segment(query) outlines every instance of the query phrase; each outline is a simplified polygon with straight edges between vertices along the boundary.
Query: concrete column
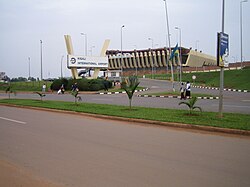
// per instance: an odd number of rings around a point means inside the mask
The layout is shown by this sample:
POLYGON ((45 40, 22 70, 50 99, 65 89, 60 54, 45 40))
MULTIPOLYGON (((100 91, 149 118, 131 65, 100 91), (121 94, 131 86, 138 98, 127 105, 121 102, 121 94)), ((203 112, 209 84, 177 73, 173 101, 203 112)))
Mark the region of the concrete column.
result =
POLYGON ((161 52, 159 51, 157 51, 157 57, 159 65, 159 67, 163 67, 162 61, 161 52))
POLYGON ((144 57, 143 52, 140 52, 140 60, 142 67, 146 68, 144 67, 146 67, 144 63, 144 57))
POLYGON ((150 67, 150 65, 148 61, 148 57, 147 52, 144 52, 144 57, 146 65, 146 67, 150 67))
POLYGON ((157 59, 156 52, 154 51, 152 52, 153 56, 153 59, 154 67, 159 67, 158 62, 157 64, 157 59))
POLYGON ((166 57, 165 52, 163 49, 161 52, 162 62, 164 67, 168 66, 167 65, 166 57))

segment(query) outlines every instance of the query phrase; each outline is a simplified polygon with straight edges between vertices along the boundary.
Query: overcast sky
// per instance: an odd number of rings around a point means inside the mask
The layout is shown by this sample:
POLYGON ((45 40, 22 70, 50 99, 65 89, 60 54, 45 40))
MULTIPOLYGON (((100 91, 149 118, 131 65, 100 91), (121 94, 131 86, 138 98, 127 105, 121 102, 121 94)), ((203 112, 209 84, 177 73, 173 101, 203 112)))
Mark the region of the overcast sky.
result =
MULTIPOLYGON (((98 56, 105 39, 111 39, 109 49, 121 49, 121 26, 126 25, 123 29, 123 49, 126 50, 151 48, 153 42, 147 38, 152 38, 154 42, 154 47, 165 47, 167 34, 166 25, 165 4, 163 0, 0 0, 0 21, 1 25, 0 34, 0 72, 5 72, 10 78, 22 76, 28 78, 28 59, 30 56, 31 62, 31 77, 40 77, 40 40, 43 40, 43 78, 60 76, 61 59, 63 55, 63 76, 70 76, 70 72, 66 67, 66 47, 64 39, 65 34, 71 35, 73 43, 73 47, 75 55, 84 55, 85 49, 85 42, 84 37, 80 33, 87 33, 88 52, 98 56)), ((171 38, 171 45, 174 46, 178 40, 178 32, 175 27, 181 28, 182 34, 182 46, 187 48, 192 47, 211 55, 216 56, 216 34, 221 31, 222 10, 222 0, 167 0, 169 22, 171 38)), ((226 0, 225 15, 225 32, 229 34, 230 49, 229 50, 230 54, 229 61, 240 60, 240 0, 226 0)), ((250 60, 250 27, 249 23, 250 17, 250 1, 243 4, 243 52, 244 60, 250 60)))

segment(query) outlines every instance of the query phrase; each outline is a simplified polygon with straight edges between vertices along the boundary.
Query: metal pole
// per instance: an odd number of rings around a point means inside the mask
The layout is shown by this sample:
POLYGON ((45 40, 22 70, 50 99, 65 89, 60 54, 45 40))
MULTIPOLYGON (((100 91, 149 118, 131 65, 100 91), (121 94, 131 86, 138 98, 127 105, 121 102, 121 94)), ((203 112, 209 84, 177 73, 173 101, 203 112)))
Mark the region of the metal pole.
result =
POLYGON ((28 70, 29 74, 28 81, 30 77, 30 57, 28 57, 28 65, 29 69, 28 67, 29 72, 28 70))
POLYGON ((41 59, 41 82, 43 79, 43 71, 42 66, 43 68, 42 63, 42 40, 40 40, 40 45, 41 59))
POLYGON ((180 43, 179 50, 180 64, 180 84, 182 81, 182 59, 181 46, 181 28, 177 27, 174 28, 178 30, 179 30, 180 34, 180 43))
POLYGON ((85 54, 87 57, 87 49, 88 51, 87 47, 88 49, 87 44, 87 34, 85 34, 85 54))
POLYGON ((84 36, 85 36, 85 56, 87 56, 87 34, 83 33, 79 33, 84 36))
MULTIPOLYGON (((167 4, 166 0, 162 0, 166 3, 165 4, 166 17, 167 27, 168 39, 169 47, 168 45, 169 49, 169 54, 171 54, 171 44, 170 39, 169 24, 168 17, 167 4)), ((172 62, 170 67, 171 67, 172 82, 172 86, 174 92, 175 91, 174 84, 174 78, 173 71, 173 67, 172 62)), ((169 57, 168 60, 169 62, 169 57)))
POLYGON ((125 26, 126 25, 122 25, 121 28, 121 65, 120 63, 121 69, 121 77, 123 77, 123 59, 122 46, 122 40, 123 42, 122 37, 122 30, 125 26))
POLYGON ((61 80, 63 78, 62 65, 64 56, 62 54, 61 61, 61 80))
POLYGON ((242 3, 247 2, 247 0, 244 0, 240 2, 240 38, 241 52, 241 70, 243 67, 243 51, 242 38, 242 34, 243 36, 242 31, 242 3))
MULTIPOLYGON (((223 117, 223 113, 222 115, 223 109, 223 97, 224 81, 224 66, 221 66, 220 75, 220 85, 219 100, 219 117, 223 117)), ((224 14, 225 0, 222 0, 222 33, 224 33, 224 14)))

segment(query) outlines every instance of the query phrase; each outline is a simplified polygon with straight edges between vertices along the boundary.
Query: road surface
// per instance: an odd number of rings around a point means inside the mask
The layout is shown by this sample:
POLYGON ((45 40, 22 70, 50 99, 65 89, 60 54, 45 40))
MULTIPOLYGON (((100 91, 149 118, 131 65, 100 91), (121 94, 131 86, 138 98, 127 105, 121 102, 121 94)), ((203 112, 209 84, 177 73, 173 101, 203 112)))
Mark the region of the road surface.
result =
POLYGON ((40 178, 61 185, 71 187, 79 186, 108 187, 116 187, 123 186, 136 187, 140 186, 169 187, 173 186, 198 187, 224 187, 237 186, 246 187, 250 186, 250 139, 245 137, 213 135, 204 133, 180 130, 170 128, 101 119, 97 119, 79 115, 74 115, 43 111, 0 106, 0 159, 14 164, 40 178))
MULTIPOLYGON (((187 109, 186 105, 178 105, 181 99, 173 98, 151 98, 137 97, 138 94, 162 92, 163 91, 172 91, 172 86, 171 82, 167 81, 154 80, 148 79, 140 79, 140 86, 144 86, 150 88, 150 90, 146 92, 139 93, 135 93, 132 103, 133 106, 138 106, 159 108, 182 109, 187 109)), ((238 113, 250 114, 250 93, 241 93, 228 91, 224 91, 223 112, 238 113)), ((92 103, 109 104, 128 106, 129 102, 126 94, 107 95, 89 94, 80 94, 84 102, 92 103)), ((199 99, 195 105, 202 107, 203 111, 207 111, 218 112, 219 100, 207 100, 199 99)), ((60 95, 54 94, 46 94, 45 100, 53 100, 70 101, 74 102, 74 97, 69 94, 60 95)), ((212 90, 196 88, 191 88, 193 93, 205 93, 213 95, 218 96, 219 90, 212 90)), ((29 94, 17 93, 16 96, 11 95, 11 97, 18 98, 36 99, 40 99, 39 94, 29 94)), ((0 98, 8 98, 7 93, 0 93, 0 98)), ((179 86, 177 82, 175 87, 178 92, 179 86)))

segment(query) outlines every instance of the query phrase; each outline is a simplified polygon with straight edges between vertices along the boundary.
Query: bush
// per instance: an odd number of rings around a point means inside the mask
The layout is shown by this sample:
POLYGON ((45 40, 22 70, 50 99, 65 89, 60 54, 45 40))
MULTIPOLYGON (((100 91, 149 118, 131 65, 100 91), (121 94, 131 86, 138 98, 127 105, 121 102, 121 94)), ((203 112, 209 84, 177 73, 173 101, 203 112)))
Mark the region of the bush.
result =
POLYGON ((68 87, 68 83, 69 81, 67 79, 63 78, 62 79, 58 79, 54 80, 50 87, 51 90, 59 90, 60 89, 62 84, 63 84, 65 89, 68 87))
MULTIPOLYGON (((53 90, 59 90, 62 84, 64 84, 65 91, 66 90, 71 90, 73 84, 76 82, 78 87, 79 91, 98 91, 104 89, 104 81, 106 81, 107 80, 101 79, 69 79, 71 80, 63 79, 55 79, 51 86, 52 91, 53 90)), ((107 81, 108 89, 112 87, 112 83, 111 81, 107 81)))

